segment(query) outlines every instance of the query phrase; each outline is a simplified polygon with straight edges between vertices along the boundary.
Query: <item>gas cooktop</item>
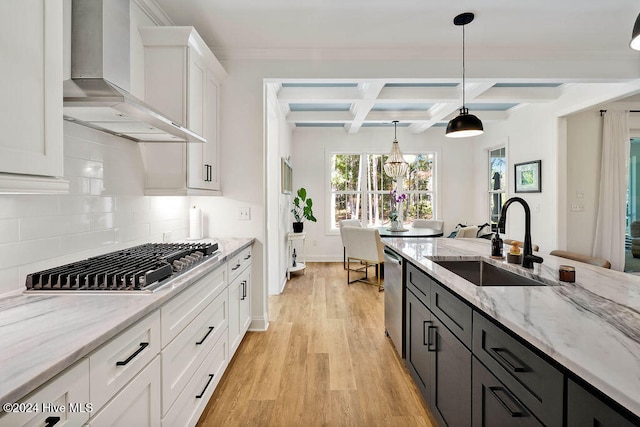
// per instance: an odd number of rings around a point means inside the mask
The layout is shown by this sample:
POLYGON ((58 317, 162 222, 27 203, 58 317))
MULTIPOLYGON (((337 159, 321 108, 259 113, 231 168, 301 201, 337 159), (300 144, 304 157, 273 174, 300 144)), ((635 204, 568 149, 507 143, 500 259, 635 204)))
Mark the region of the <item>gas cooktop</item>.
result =
POLYGON ((166 283, 168 279, 218 254, 218 243, 149 243, 110 253, 30 274, 26 278, 26 293, 65 292, 81 291, 92 292, 111 291, 130 292, 153 292, 166 283))

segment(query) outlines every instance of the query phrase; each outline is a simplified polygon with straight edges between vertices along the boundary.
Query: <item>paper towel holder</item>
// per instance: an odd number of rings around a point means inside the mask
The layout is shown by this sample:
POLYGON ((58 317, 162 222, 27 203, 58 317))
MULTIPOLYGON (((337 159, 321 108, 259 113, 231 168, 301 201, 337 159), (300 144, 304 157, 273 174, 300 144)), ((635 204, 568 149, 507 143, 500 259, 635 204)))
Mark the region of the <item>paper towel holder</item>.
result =
POLYGON ((192 241, 197 240, 201 240, 204 238, 203 227, 203 214, 201 210, 194 205, 189 211, 189 235, 186 240, 192 241))

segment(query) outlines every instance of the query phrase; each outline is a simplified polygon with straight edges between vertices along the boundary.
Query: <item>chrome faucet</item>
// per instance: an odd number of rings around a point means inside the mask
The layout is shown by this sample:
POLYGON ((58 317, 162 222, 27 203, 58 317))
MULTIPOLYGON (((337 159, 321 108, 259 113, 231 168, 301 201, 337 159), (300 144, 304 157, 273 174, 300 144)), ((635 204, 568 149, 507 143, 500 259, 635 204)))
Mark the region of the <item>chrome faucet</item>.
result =
POLYGON ((525 213, 525 231, 522 266, 525 268, 533 268, 534 263, 543 263, 543 258, 533 255, 531 239, 531 218, 530 209, 525 200, 519 197, 512 197, 506 201, 502 207, 500 217, 498 223, 498 228, 500 232, 504 234, 505 232, 506 219, 508 207, 514 202, 518 202, 523 206, 525 213))

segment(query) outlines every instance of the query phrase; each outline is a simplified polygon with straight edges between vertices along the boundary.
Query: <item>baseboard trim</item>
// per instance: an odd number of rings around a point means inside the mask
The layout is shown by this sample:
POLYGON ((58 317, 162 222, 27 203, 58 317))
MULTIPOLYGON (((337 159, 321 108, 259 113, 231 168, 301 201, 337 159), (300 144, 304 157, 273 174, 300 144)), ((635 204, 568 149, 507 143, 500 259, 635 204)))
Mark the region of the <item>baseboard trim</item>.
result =
POLYGON ((269 324, 268 320, 264 317, 253 317, 250 325, 248 329, 248 330, 258 332, 263 332, 267 330, 269 325, 269 324))

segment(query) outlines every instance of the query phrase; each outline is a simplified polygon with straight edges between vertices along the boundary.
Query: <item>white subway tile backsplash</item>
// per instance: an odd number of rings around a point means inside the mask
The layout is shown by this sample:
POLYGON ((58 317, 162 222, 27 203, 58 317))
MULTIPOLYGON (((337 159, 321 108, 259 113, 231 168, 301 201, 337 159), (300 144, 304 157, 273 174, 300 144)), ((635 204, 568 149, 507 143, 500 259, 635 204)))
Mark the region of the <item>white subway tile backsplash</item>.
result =
POLYGON ((9 220, 0 220, 0 244, 9 243, 18 241, 19 233, 19 223, 17 219, 13 219, 9 220))
POLYGON ((171 231, 173 241, 185 239, 188 235, 189 197, 144 197, 144 169, 138 145, 130 141, 65 122, 65 177, 70 183, 69 195, 0 195, 0 295, 6 295, 24 290, 26 274, 148 242, 162 242, 162 232, 171 231))
POLYGON ((91 215, 91 225, 90 227, 91 231, 95 231, 109 229, 113 229, 114 227, 113 213, 103 213, 101 214, 97 214, 91 215))
POLYGON ((91 190, 91 182, 88 178, 76 177, 69 177, 65 179, 69 180, 69 194, 74 195, 89 195, 91 190))
POLYGON ((20 220, 20 238, 22 241, 39 239, 49 237, 66 235, 78 233, 88 232, 90 225, 90 217, 86 214, 80 215, 71 215, 46 217, 26 218, 20 220))
POLYGON ((61 255, 60 244, 60 238, 54 238, 40 239, 0 245, 0 258, 2 261, 2 268, 15 267, 28 263, 40 261, 61 255))
POLYGON ((67 157, 64 163, 64 171, 65 177, 72 177, 103 178, 103 163, 90 160, 67 157))
MULTIPOLYGON (((127 242, 145 238, 146 237, 151 241, 158 241, 156 240, 150 240, 150 224, 136 224, 132 225, 119 227, 115 229, 115 241, 120 242, 127 242)), ((159 240, 160 242, 163 240, 159 240)))
POLYGON ((2 195, 0 198, 0 219, 18 218, 48 215, 59 215, 59 196, 51 195, 2 195))
POLYGON ((13 267, 0 270, 0 295, 5 294, 14 293, 18 291, 18 287, 14 286, 20 280, 19 269, 16 267, 13 267))
POLYGON ((115 238, 116 232, 112 229, 108 229, 106 230, 70 235, 61 237, 61 243, 62 253, 71 253, 79 251, 88 251, 96 247, 101 247, 114 244, 116 240, 115 238))
POLYGON ((94 196, 101 196, 104 192, 105 190, 102 179, 98 179, 90 178, 89 181, 90 188, 89 193, 90 194, 94 196))

